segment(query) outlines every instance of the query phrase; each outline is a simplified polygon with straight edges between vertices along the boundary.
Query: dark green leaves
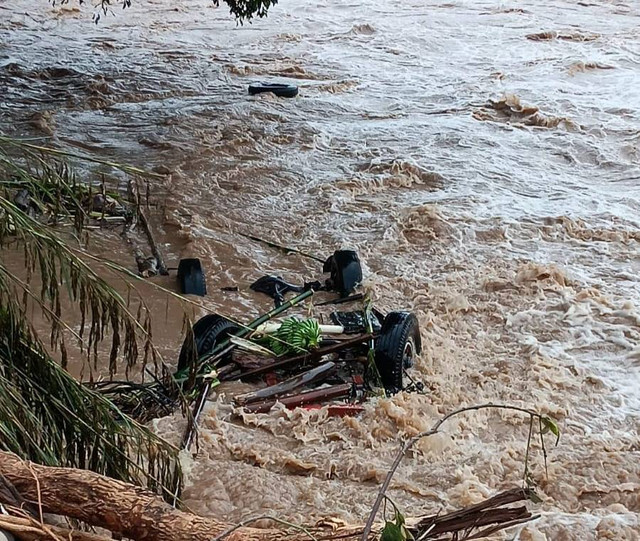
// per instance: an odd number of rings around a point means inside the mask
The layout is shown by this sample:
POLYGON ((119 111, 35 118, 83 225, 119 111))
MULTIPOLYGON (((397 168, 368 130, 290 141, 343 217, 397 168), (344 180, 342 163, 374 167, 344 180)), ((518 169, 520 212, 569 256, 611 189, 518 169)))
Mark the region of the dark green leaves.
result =
MULTIPOLYGON (((39 147, 0 136, 0 249, 18 245, 23 251, 25 274, 17 276, 0 261, 0 307, 12 304, 25 307, 28 301, 37 304, 51 323, 50 341, 52 348, 60 348, 64 368, 66 346, 65 333, 74 337, 86 354, 88 360, 93 357, 93 368, 98 364, 98 343, 109 336, 111 343, 111 350, 108 360, 110 372, 115 374, 120 356, 124 357, 126 373, 135 365, 143 351, 143 365, 151 358, 155 360, 155 351, 151 345, 149 331, 150 325, 148 309, 141 310, 137 316, 130 311, 130 306, 112 286, 96 272, 94 264, 86 258, 86 253, 75 245, 71 236, 64 233, 65 229, 55 229, 55 225, 73 225, 76 234, 80 234, 85 213, 81 200, 91 198, 90 177, 82 183, 77 180, 73 170, 64 159, 61 151, 39 147), (65 322, 61 312, 64 296, 76 304, 82 322, 78 330, 71 329, 65 322), (37 277, 39 284, 35 286, 31 277, 37 277), (19 198, 15 195, 24 193, 24 197, 19 198)), ((90 373, 92 365, 87 363, 90 373)))
POLYGON ((387 521, 381 535, 381 541, 412 541, 414 538, 405 525, 405 518, 396 507, 395 509, 393 521, 387 521))
MULTIPOLYGON (((249 21, 256 16, 261 18, 266 16, 269 8, 273 5, 277 4, 277 0, 223 0, 229 7, 231 12, 239 22, 249 21)), ((99 22, 102 14, 106 15, 111 10, 112 0, 101 0, 100 6, 100 10, 94 14, 93 19, 96 24, 99 22)), ((114 4, 121 4, 123 9, 131 6, 133 0, 116 0, 114 4)), ((213 0, 214 5, 219 6, 219 0, 213 0)), ((84 0, 78 0, 82 4, 84 0)))
POLYGON ((148 355, 153 356, 148 312, 141 304, 137 316, 131 312, 129 304, 93 267, 90 253, 79 248, 71 236, 55 225, 73 226, 80 233, 84 214, 82 200, 91 193, 89 175, 80 184, 59 150, 38 147, 0 136, 0 248, 6 251, 20 247, 14 253, 24 265, 18 274, 4 260, 0 262, 0 448, 41 464, 83 468, 157 490, 172 501, 181 479, 177 450, 126 415, 107 399, 77 382, 64 370, 66 353, 65 336, 71 337, 94 362, 86 365, 95 368, 102 358, 98 353, 98 343, 106 339, 111 341, 111 355, 105 356, 112 374, 123 358, 127 372, 139 359, 138 335, 142 338, 145 365, 148 355), (62 367, 55 363, 29 325, 27 315, 28 309, 39 308, 49 323, 51 349, 59 348, 62 367), (81 325, 72 327, 65 320, 66 298, 76 307, 81 325))
POLYGON ((0 307, 0 420, 0 449, 44 465, 82 468, 156 490, 171 501, 179 489, 181 477, 178 449, 165 442, 150 431, 120 412, 111 402, 77 382, 51 359, 29 331, 24 322, 24 313, 11 311, 0 307))
MULTIPOLYGON (((266 16, 269 8, 273 5, 277 4, 277 0, 223 0, 229 7, 232 14, 237 18, 240 23, 244 21, 250 21, 255 16, 262 18, 266 16)), ((214 0, 214 5, 219 6, 219 0, 214 0)))

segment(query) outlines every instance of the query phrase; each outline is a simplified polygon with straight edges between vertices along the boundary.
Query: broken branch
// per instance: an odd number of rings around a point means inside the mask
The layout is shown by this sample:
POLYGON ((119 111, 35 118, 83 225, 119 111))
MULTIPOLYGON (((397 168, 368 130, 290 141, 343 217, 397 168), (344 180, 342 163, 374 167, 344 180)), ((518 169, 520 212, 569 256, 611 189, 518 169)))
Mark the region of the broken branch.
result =
POLYGON ((476 411, 484 409, 503 409, 522 412, 527 414, 533 418, 540 418, 544 417, 536 411, 516 406, 493 404, 482 404, 458 409, 444 416, 435 423, 432 428, 426 431, 422 432, 411 438, 405 443, 397 454, 391 467, 380 489, 376 500, 373 506, 362 534, 361 541, 367 541, 373 525, 375 518, 384 499, 390 483, 402 460, 408 451, 421 439, 436 434, 444 423, 453 417, 469 411, 476 411))

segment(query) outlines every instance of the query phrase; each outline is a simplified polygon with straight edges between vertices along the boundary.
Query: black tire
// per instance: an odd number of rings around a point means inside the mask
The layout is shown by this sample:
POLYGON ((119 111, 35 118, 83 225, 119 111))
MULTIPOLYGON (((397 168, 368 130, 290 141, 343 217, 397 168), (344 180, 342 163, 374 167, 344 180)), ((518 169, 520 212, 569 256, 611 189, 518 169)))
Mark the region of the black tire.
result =
POLYGON ((189 361, 193 353, 193 344, 195 343, 197 357, 200 357, 209 352, 222 341, 239 331, 240 327, 231 321, 217 314, 210 314, 197 321, 193 326, 193 333, 194 337, 193 342, 187 338, 183 343, 180 352, 177 370, 179 372, 185 369, 189 366, 189 361))
POLYGON ((294 85, 271 83, 258 83, 250 85, 248 90, 250 95, 254 95, 267 92, 271 92, 280 97, 292 98, 298 95, 298 87, 294 85))
POLYGON ((375 358, 376 366, 385 389, 390 395, 401 391, 404 387, 403 377, 404 370, 412 366, 416 355, 421 352, 421 338, 418 320, 415 315, 409 312, 391 312, 385 317, 380 334, 375 343, 375 358))
POLYGON ((177 274, 180 291, 183 294, 191 294, 201 296, 206 296, 206 283, 203 268, 200 260, 196 258, 192 258, 190 259, 184 259, 180 260, 177 274))

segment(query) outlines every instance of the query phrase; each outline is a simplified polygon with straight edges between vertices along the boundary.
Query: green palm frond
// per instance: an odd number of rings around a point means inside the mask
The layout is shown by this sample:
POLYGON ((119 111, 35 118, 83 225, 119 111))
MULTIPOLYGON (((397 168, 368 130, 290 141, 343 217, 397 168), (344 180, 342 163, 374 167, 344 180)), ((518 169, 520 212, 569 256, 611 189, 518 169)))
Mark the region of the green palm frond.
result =
POLYGON ((44 156, 56 157, 62 159, 76 159, 82 162, 89 162, 120 170, 127 174, 161 178, 166 178, 162 174, 150 172, 144 170, 127 164, 123 164, 94 157, 44 146, 38 145, 8 136, 0 135, 0 147, 4 147, 6 153, 7 147, 12 147, 17 149, 22 154, 39 152, 44 156))
POLYGON ((178 450, 120 412, 111 402, 77 382, 49 357, 24 324, 24 313, 12 312, 4 308, 0 312, 0 449, 46 465, 83 468, 160 491, 169 499, 180 489, 181 477, 178 450))
MULTIPOLYGON (((79 184, 69 166, 57 158, 37 157, 29 144, 24 149, 15 143, 8 148, 2 144, 6 138, 0 137, 0 248, 19 247, 23 252, 26 274, 24 279, 19 279, 0 264, 0 282, 11 281, 13 286, 21 295, 23 305, 28 297, 42 308, 51 321, 51 347, 61 347, 63 368, 66 362, 66 347, 62 330, 61 298, 65 291, 69 299, 76 303, 81 320, 79 332, 80 343, 88 355, 92 355, 94 369, 98 363, 98 344, 109 334, 111 342, 109 358, 109 372, 116 373, 118 354, 123 353, 127 373, 138 360, 140 350, 144 351, 143 365, 156 354, 149 337, 150 324, 147 309, 141 309, 139 318, 131 312, 127 303, 117 291, 106 282, 82 256, 82 251, 71 247, 72 238, 42 222, 56 223, 61 216, 69 216, 78 233, 82 227, 84 210, 78 198, 88 188, 79 184), (27 210, 18 207, 14 201, 16 183, 28 192, 29 202, 45 211, 35 218, 27 210), (40 285, 36 291, 30 287, 32 275, 37 275, 40 285), (143 343, 138 345, 139 336, 143 343), (24 153, 15 152, 16 148, 24 153)), ((18 302, 9 295, 6 302, 18 302)))
MULTIPOLYGON (((159 491, 173 501, 181 483, 178 450, 126 415, 103 395, 79 383, 66 372, 66 337, 72 336, 91 361, 89 370, 96 370, 100 361, 98 345, 105 340, 111 344, 107 365, 112 376, 123 361, 126 374, 142 358, 142 369, 149 360, 158 361, 151 339, 149 312, 140 298, 137 311, 132 311, 130 300, 126 300, 97 273, 95 261, 68 229, 55 226, 71 225, 76 235, 81 234, 86 218, 86 198, 93 190, 90 184, 79 182, 71 167, 64 161, 65 153, 0 137, 0 248, 6 256, 11 251, 24 261, 23 269, 17 275, 3 258, 0 262, 0 448, 42 464, 85 468, 159 491), (26 315, 33 306, 41 308, 50 326, 49 345, 60 350, 61 366, 54 361, 29 325, 26 315), (72 301, 80 320, 78 327, 67 324, 63 310, 65 297, 72 301), (15 200, 22 190, 28 203, 15 200)), ((158 378, 174 388, 168 369, 163 366, 158 378)), ((121 170, 130 173, 139 171, 122 165, 121 170)))

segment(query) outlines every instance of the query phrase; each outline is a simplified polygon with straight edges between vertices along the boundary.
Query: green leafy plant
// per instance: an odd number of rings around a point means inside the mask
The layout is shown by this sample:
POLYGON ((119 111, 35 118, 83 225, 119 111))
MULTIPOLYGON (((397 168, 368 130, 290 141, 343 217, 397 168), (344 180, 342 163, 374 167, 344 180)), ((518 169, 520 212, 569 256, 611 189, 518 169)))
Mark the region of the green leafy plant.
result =
POLYGON ((284 320, 281 325, 275 333, 268 335, 261 341, 278 356, 292 353, 302 353, 311 349, 318 347, 320 340, 320 328, 318 322, 314 319, 302 319, 291 317, 284 320))
POLYGON ((413 541, 414 537, 407 528, 405 524, 405 517, 399 510, 395 504, 390 498, 386 497, 385 501, 389 501, 392 505, 394 509, 394 516, 392 521, 387 520, 381 534, 380 541, 413 541))
POLYGON ((23 314, 1 309, 0 314, 0 440, 0 450, 9 451, 44 465, 65 466, 88 469, 116 478, 158 490, 169 500, 179 490, 181 475, 177 449, 125 415, 108 400, 76 381, 52 359, 38 343, 24 323, 23 314))
POLYGON ((540 433, 544 435, 550 431, 556 438, 556 446, 558 442, 560 437, 560 431, 556 421, 548 417, 540 417, 541 428, 540 433))

